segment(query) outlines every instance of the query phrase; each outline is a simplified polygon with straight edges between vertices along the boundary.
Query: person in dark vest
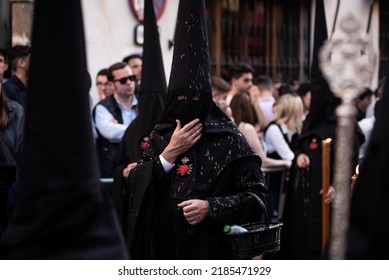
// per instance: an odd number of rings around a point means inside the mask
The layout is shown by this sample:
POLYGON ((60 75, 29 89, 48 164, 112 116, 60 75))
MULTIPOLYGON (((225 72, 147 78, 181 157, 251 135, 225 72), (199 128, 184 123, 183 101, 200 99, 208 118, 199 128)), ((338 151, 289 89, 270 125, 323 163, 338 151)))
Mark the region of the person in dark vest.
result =
POLYGON ((100 170, 100 176, 103 178, 112 178, 114 173, 114 161, 118 148, 120 142, 128 126, 137 116, 137 108, 138 100, 134 94, 135 88, 135 76, 128 64, 121 62, 112 64, 108 69, 108 80, 114 84, 114 94, 104 99, 97 103, 92 113, 97 134, 96 145, 100 170))
POLYGON ((204 0, 184 0, 179 3, 174 52, 166 105, 161 117, 151 134, 146 148, 136 166, 130 173, 129 178, 130 220, 128 234, 130 257, 136 259, 228 259, 227 249, 221 238, 224 225, 241 224, 251 219, 260 219, 262 211, 259 202, 246 191, 251 191, 265 202, 267 193, 261 168, 261 160, 238 129, 213 101, 211 92, 208 35, 205 20, 205 7, 204 0))

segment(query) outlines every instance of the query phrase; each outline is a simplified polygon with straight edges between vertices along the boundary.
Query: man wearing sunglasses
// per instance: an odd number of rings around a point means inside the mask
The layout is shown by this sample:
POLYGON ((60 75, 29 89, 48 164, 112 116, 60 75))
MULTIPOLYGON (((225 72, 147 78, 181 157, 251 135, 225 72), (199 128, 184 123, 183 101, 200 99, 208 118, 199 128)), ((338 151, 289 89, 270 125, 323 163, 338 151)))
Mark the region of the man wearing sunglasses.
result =
POLYGON ((133 54, 126 56, 122 61, 128 64, 136 77, 136 83, 135 81, 136 86, 135 90, 135 94, 138 95, 140 90, 141 78, 142 70, 143 58, 141 54, 133 54))
POLYGON ((112 83, 114 88, 114 94, 100 101, 95 107, 93 111, 93 119, 95 123, 97 133, 96 146, 100 169, 100 176, 103 178, 113 178, 114 158, 121 140, 128 125, 136 118, 137 114, 136 108, 138 101, 134 94, 136 77, 127 63, 119 62, 112 65, 108 68, 108 81, 112 83))

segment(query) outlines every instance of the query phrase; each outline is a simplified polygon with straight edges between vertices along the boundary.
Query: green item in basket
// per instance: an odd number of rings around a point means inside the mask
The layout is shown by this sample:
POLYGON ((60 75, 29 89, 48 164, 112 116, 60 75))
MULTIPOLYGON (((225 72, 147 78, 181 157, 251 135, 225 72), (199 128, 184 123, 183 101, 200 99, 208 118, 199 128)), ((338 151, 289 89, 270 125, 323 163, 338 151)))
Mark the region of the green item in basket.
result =
POLYGON ((237 225, 228 225, 224 226, 223 232, 230 235, 236 234, 240 234, 248 231, 247 229, 241 226, 237 225))

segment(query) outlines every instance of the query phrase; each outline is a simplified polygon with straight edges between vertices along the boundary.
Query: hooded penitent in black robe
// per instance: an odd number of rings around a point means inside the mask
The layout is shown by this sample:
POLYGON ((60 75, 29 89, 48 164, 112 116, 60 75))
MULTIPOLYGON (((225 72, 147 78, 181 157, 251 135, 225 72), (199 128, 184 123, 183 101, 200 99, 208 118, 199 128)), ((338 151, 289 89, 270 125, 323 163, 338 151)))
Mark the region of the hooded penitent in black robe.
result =
POLYGON ((89 99, 89 77, 87 73, 81 2, 79 0, 55 2, 50 0, 36 0, 34 8, 30 78, 31 91, 27 97, 23 147, 15 210, 4 235, 0 250, 3 258, 10 259, 39 259, 43 260, 58 259, 123 259, 128 258, 125 248, 125 243, 115 216, 111 202, 103 195, 100 184, 91 126, 89 99), (59 55, 57 45, 67 50, 61 54, 61 66, 55 71, 46 71, 53 67, 53 58, 59 55), (52 26, 56 26, 56 32, 51 32, 52 26))
POLYGON ((151 133, 148 145, 137 166, 132 172, 129 180, 131 217, 128 231, 131 259, 227 259, 226 249, 221 238, 223 227, 228 224, 241 224, 250 219, 258 219, 262 216, 259 203, 244 191, 250 190, 254 192, 264 201, 267 192, 264 186, 264 178, 260 168, 261 161, 237 128, 225 114, 213 103, 211 93, 207 32, 205 22, 205 13, 204 1, 194 0, 180 1, 177 23, 174 53, 166 107, 159 122, 151 133), (183 126, 196 117, 204 124, 201 139, 190 149, 178 157, 172 170, 166 174, 158 157, 169 143, 176 126, 175 120, 179 119, 183 126), (210 215, 197 225, 190 225, 185 218, 181 209, 178 209, 177 204, 188 199, 199 199, 208 200, 210 208, 210 215), (185 102, 176 96, 184 96, 185 102), (193 101, 198 98, 202 101, 193 101))
POLYGON ((331 145, 330 166, 332 171, 334 160, 335 134, 337 122, 334 110, 339 102, 328 89, 318 88, 317 86, 312 88, 312 97, 311 112, 304 123, 302 132, 297 141, 295 152, 295 159, 292 164, 289 184, 285 201, 284 216, 284 227, 282 232, 280 257, 287 259, 318 259, 321 255, 321 217, 322 197, 320 193, 322 186, 322 141, 328 138, 332 139, 331 145), (310 160, 310 164, 309 168, 301 169, 296 166, 296 160, 301 153, 308 155, 310 160), (325 115, 325 110, 321 111, 316 109, 319 104, 328 108, 328 115, 325 115), (317 115, 323 113, 323 117, 317 115))
MULTIPOLYGON (((295 152, 295 159, 291 168, 290 184, 289 184, 285 201, 284 216, 284 225, 282 233, 280 256, 286 259, 318 259, 322 258, 322 197, 320 193, 322 186, 322 141, 328 138, 332 138, 330 149, 330 174, 332 183, 332 178, 335 156, 337 119, 335 113, 335 108, 339 104, 339 100, 324 86, 319 87, 315 84, 312 90, 312 100, 311 111, 304 123, 302 132, 297 141, 295 152), (309 168, 300 169, 296 165, 296 160, 301 153, 308 155, 310 160, 310 164, 309 168), (317 115, 322 114, 324 119, 317 115)), ((363 134, 356 125, 354 143, 350 143, 353 149, 353 161, 352 165, 354 170, 358 160, 358 153, 360 145, 364 142, 363 134)), ((351 178, 352 174, 350 172, 349 176, 351 185, 351 178)))
POLYGON ((144 14, 144 34, 143 55, 142 80, 138 100, 138 116, 129 126, 126 130, 119 146, 117 155, 115 159, 114 182, 114 187, 113 194, 115 207, 124 232, 126 232, 129 218, 128 201, 128 190, 125 178, 123 176, 123 170, 130 163, 137 162, 141 157, 141 155, 148 143, 149 135, 161 116, 164 107, 167 88, 161 49, 160 44, 158 28, 155 16, 152 0, 146 0, 144 14))
MULTIPOLYGON (((327 82, 322 76, 316 59, 312 65, 311 73, 312 93, 312 99, 309 113, 303 124, 302 132, 297 140, 295 151, 295 158, 292 164, 289 184, 285 201, 283 220, 284 224, 281 236, 281 248, 276 258, 287 259, 322 259, 322 196, 320 192, 322 185, 322 141, 331 137, 330 172, 331 179, 335 157, 337 119, 335 113, 336 107, 341 103, 330 90, 327 82), (299 169, 295 163, 301 153, 308 155, 310 162, 309 168, 299 169)), ((327 35, 323 2, 319 0, 316 7, 315 44, 314 58, 317 58, 318 49, 322 44, 327 35)), ((364 140, 361 132, 356 124, 354 143, 350 143, 353 147, 353 165, 356 166, 359 147, 364 140)), ((352 174, 349 173, 350 183, 352 174)))

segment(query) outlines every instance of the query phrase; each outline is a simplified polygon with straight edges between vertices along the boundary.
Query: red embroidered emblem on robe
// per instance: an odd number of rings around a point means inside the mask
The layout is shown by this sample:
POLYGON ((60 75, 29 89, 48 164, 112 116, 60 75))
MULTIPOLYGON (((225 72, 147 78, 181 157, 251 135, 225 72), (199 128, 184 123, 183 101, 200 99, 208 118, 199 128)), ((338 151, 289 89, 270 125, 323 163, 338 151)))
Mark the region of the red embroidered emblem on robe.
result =
POLYGON ((142 138, 139 144, 140 149, 143 151, 145 150, 147 146, 149 141, 149 137, 146 136, 142 138))
POLYGON ((178 174, 183 177, 186 175, 191 175, 191 174, 193 170, 193 165, 187 163, 190 161, 188 157, 185 156, 185 157, 181 159, 181 162, 184 164, 178 165, 177 171, 177 175, 178 174))
POLYGON ((313 151, 317 149, 318 145, 317 140, 318 139, 314 138, 310 141, 312 142, 309 144, 309 149, 313 151))

